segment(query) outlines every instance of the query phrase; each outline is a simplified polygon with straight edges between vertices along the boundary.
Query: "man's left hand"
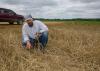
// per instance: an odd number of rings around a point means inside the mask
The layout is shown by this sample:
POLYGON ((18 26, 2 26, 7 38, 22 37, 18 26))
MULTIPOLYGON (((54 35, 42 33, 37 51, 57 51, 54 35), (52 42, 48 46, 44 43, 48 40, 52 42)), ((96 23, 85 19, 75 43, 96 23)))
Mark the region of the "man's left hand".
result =
POLYGON ((37 31, 36 36, 36 37, 40 37, 42 33, 39 32, 39 34, 37 31))

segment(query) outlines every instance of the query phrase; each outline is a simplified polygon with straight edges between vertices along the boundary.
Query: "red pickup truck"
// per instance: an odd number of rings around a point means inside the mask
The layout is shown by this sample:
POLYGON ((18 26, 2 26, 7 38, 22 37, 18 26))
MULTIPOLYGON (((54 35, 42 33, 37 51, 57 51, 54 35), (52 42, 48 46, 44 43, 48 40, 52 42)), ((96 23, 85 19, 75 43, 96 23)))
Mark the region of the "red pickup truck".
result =
POLYGON ((0 22, 9 22, 9 24, 14 24, 14 22, 17 22, 17 24, 22 24, 24 20, 24 16, 16 14, 15 12, 9 9, 1 8, 0 9, 0 22))

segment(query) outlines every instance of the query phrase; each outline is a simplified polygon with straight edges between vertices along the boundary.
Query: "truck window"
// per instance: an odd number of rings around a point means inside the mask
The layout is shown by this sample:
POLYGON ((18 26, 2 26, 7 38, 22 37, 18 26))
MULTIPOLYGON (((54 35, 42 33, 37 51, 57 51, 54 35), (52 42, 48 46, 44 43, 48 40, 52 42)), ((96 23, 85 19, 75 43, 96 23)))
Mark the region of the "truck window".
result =
POLYGON ((0 14, 4 13, 4 10, 0 10, 0 14))

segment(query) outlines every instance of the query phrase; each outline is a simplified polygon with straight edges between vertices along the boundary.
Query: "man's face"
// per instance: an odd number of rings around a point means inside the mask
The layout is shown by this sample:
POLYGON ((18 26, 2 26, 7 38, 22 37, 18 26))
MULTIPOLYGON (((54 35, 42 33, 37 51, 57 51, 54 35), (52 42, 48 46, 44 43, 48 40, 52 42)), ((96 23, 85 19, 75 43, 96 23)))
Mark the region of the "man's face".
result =
POLYGON ((31 19, 25 21, 29 24, 27 25, 32 25, 33 24, 33 20, 31 19))

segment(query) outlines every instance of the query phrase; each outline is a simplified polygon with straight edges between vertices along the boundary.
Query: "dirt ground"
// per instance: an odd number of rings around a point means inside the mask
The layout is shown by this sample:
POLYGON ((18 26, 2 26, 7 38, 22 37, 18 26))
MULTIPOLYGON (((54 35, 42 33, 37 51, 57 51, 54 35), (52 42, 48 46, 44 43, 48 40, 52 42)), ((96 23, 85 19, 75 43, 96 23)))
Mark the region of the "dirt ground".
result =
POLYGON ((73 24, 69 24, 62 22, 45 22, 46 24, 49 28, 49 39, 48 44, 46 50, 44 54, 38 50, 29 50, 22 48, 21 43, 21 25, 0 25, 0 71, 100 71, 100 25, 89 25, 73 24))

